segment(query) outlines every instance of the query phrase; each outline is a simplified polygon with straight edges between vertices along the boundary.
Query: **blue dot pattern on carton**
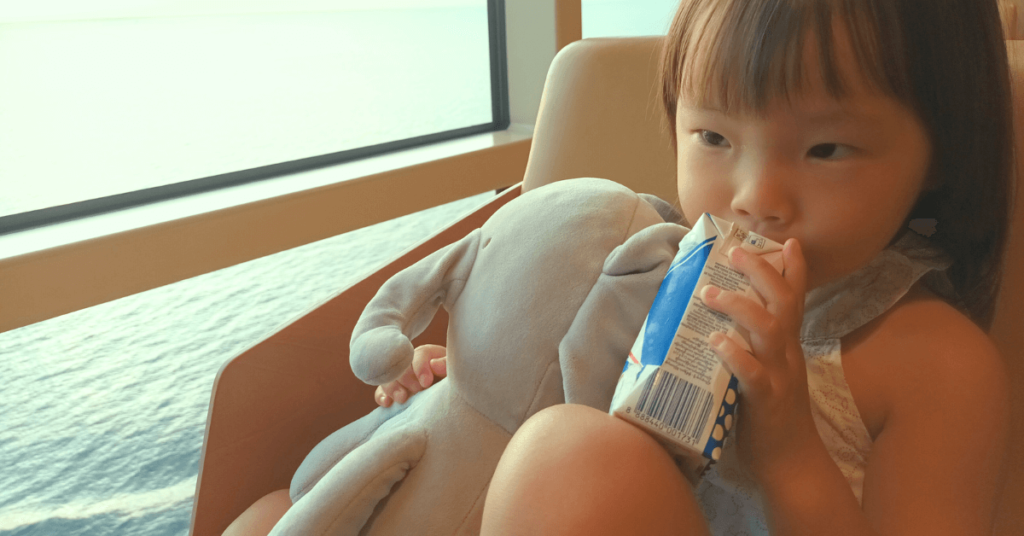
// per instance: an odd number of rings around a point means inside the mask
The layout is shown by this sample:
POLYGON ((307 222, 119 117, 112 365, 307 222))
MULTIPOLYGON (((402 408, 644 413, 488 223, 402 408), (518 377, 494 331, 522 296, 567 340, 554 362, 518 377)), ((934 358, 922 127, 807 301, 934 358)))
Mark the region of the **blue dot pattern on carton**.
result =
POLYGON ((734 374, 730 379, 726 396, 723 400, 716 419, 713 433, 709 437, 708 441, 702 454, 714 463, 719 458, 715 455, 715 449, 721 449, 725 438, 735 421, 735 416, 736 404, 738 397, 738 380, 734 374))

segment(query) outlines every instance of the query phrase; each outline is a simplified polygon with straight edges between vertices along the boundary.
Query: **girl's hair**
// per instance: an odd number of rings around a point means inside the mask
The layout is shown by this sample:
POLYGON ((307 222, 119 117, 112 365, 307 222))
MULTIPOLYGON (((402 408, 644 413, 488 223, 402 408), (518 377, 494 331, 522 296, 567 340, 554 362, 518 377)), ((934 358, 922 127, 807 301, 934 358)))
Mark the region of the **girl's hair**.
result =
POLYGON ((955 292, 952 304, 987 332, 990 327, 1002 279, 1004 256, 1016 191, 1011 92, 1006 50, 996 0, 682 0, 668 33, 661 57, 661 91, 674 151, 676 147, 676 104, 681 91, 701 105, 710 103, 725 111, 736 110, 761 116, 777 96, 789 99, 792 92, 800 90, 803 43, 809 30, 817 31, 824 84, 833 98, 840 99, 848 93, 837 73, 832 28, 834 14, 844 23, 864 77, 878 89, 916 113, 928 131, 933 150, 929 172, 937 182, 937 190, 923 191, 890 245, 900 238, 912 218, 938 219, 938 232, 929 238, 955 261, 946 272, 955 292))

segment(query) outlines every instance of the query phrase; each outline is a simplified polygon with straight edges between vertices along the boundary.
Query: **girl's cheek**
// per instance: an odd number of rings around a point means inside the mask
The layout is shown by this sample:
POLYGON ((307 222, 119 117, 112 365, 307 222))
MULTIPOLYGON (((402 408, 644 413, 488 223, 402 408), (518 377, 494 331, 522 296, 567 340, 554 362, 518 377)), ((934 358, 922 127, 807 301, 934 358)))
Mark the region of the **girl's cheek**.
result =
POLYGON ((689 201, 693 202, 698 200, 703 204, 726 200, 732 196, 729 190, 729 181, 723 178, 723 170, 717 165, 691 159, 685 161, 681 160, 677 168, 677 188, 681 202, 689 201))
POLYGON ((692 144, 680 144, 677 162, 677 191, 684 216, 692 225, 703 213, 708 212, 720 217, 728 217, 731 212, 732 190, 730 176, 730 162, 721 158, 716 158, 692 144))

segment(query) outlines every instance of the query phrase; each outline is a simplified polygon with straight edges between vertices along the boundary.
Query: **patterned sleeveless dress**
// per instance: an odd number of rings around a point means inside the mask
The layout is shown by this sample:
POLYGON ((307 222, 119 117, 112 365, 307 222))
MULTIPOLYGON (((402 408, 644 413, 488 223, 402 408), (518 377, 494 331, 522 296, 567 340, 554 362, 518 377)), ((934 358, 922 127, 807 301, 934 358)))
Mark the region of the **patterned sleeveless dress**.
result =
MULTIPOLYGON (((862 488, 865 469, 872 445, 872 439, 862 420, 844 376, 840 339, 882 314, 898 302, 919 279, 938 296, 948 297, 954 294, 945 272, 952 260, 924 237, 913 232, 906 233, 884 250, 868 265, 844 278, 809 292, 805 298, 805 314, 801 332, 801 342, 806 362, 812 414, 817 430, 831 457, 845 477, 858 501, 862 503, 862 488)), ((769 535, 768 527, 760 501, 751 482, 739 469, 734 443, 726 441, 721 459, 708 469, 695 491, 711 532, 714 536, 769 535)), ((738 406, 736 419, 742 419, 742 406, 738 406)))

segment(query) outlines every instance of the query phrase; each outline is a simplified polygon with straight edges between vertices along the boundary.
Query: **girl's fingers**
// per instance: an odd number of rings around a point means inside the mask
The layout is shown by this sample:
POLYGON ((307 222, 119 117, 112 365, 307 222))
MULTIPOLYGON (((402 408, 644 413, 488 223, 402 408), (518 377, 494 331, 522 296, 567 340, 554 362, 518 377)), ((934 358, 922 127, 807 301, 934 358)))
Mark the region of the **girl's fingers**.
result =
MULTIPOLYGON (((443 359, 446 354, 446 348, 438 345, 424 345, 415 349, 413 358, 412 367, 413 377, 417 383, 418 387, 425 388, 430 386, 433 382, 435 373, 431 361, 435 359, 443 359)), ((412 388, 413 386, 406 384, 407 387, 412 388)))
POLYGON ((435 375, 441 377, 446 377, 446 348, 438 345, 424 345, 414 350, 413 362, 399 379, 379 386, 375 393, 375 400, 381 407, 389 407, 394 402, 401 404, 406 402, 411 396, 433 384, 435 375))
POLYGON ((442 378, 447 376, 446 361, 446 357, 439 357, 441 358, 432 359, 430 362, 430 367, 434 375, 438 377, 442 378))
POLYGON ((391 396, 400 403, 404 403, 410 397, 423 389, 411 365, 398 381, 398 383, 391 392, 391 396))
POLYGON ((807 280, 807 265, 802 248, 798 240, 794 238, 787 241, 783 248, 785 269, 783 274, 784 278, 791 286, 794 291, 794 295, 796 299, 795 308, 795 316, 798 322, 802 323, 804 304, 803 300, 806 294, 807 280))
POLYGON ((750 345, 755 355, 759 356, 766 365, 775 366, 779 364, 776 359, 784 360, 785 356, 780 353, 781 349, 777 347, 781 338, 780 333, 776 333, 781 328, 776 318, 762 306, 743 295, 733 291, 721 291, 716 297, 711 297, 708 293, 712 285, 707 285, 702 291, 701 298, 710 308, 727 314, 739 325, 747 329, 750 334, 750 345))
POLYGON ((396 401, 400 403, 404 401, 407 396, 407 393, 398 381, 394 381, 380 386, 387 398, 396 401))
POLYGON ((384 392, 383 386, 378 386, 375 392, 374 398, 376 402, 379 406, 387 408, 391 405, 393 399, 384 392))
POLYGON ((389 407, 392 400, 400 404, 405 402, 409 397, 420 389, 410 366, 400 379, 379 386, 376 395, 376 402, 384 407, 389 407), (383 393, 386 404, 382 404, 381 395, 383 393), (415 389, 408 387, 410 383, 416 386, 415 389))
POLYGON ((766 378, 764 366, 723 333, 717 332, 708 337, 709 345, 721 359, 728 370, 736 375, 737 379, 741 386, 741 390, 757 390, 761 388, 760 383, 766 378))

